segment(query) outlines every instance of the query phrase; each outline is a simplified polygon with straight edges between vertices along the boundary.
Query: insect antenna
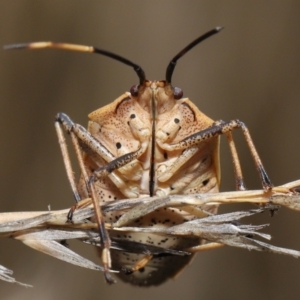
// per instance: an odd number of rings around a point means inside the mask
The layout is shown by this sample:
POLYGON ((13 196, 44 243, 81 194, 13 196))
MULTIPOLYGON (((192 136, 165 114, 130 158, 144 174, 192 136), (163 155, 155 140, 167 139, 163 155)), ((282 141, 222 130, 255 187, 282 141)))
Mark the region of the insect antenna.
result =
POLYGON ((146 79, 145 74, 143 70, 140 66, 121 56, 111 52, 98 48, 92 46, 88 46, 73 44, 64 43, 44 42, 35 42, 31 43, 27 43, 8 45, 4 46, 4 50, 27 49, 35 49, 52 48, 64 50, 84 52, 87 52, 99 54, 106 56, 132 67, 138 76, 139 77, 140 85, 143 85, 146 79))
POLYGON ((184 55, 190 50, 201 42, 213 35, 219 32, 224 28, 222 27, 217 27, 213 29, 202 35, 188 45, 177 54, 170 62, 167 68, 166 73, 166 80, 170 85, 171 81, 172 75, 178 59, 182 57, 184 55))

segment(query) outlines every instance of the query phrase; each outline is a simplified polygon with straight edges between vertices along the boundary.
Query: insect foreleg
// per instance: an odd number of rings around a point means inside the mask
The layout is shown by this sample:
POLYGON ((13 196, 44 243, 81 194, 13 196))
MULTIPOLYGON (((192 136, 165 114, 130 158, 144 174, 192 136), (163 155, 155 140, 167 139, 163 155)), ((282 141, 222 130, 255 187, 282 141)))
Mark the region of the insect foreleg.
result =
MULTIPOLYGON (((90 204, 90 200, 83 203, 83 202, 79 193, 77 187, 75 180, 74 172, 71 163, 69 155, 65 138, 61 127, 59 122, 55 120, 55 127, 64 163, 67 175, 68 180, 71 186, 71 189, 73 193, 75 200, 77 204, 71 208, 69 212, 67 217, 68 221, 72 221, 74 211, 79 207, 77 206, 84 207, 90 204)), ((88 185, 88 176, 84 164, 80 147, 77 139, 74 133, 70 132, 72 143, 75 150, 78 162, 80 167, 81 173, 83 177, 86 184, 86 188, 89 195, 90 193, 88 185)))
POLYGON ((157 142, 161 148, 170 151, 178 150, 182 150, 188 148, 192 146, 200 143, 203 141, 211 139, 220 135, 229 133, 235 129, 241 128, 252 156, 254 160, 255 164, 260 176, 264 190, 270 190, 273 186, 264 168, 253 142, 248 129, 242 121, 236 120, 232 120, 227 122, 221 121, 216 122, 211 126, 207 128, 189 136, 181 141, 175 144, 169 144, 162 142, 157 138, 157 142))
MULTIPOLYGON (((65 140, 61 129, 60 124, 62 124, 66 130, 70 133, 80 167, 83 175, 88 185, 87 189, 91 194, 92 201, 94 206, 95 212, 100 238, 101 243, 103 248, 102 253, 102 260, 104 271, 105 278, 108 283, 113 283, 115 282, 109 273, 109 268, 111 267, 110 248, 111 243, 109 235, 105 225, 104 217, 103 216, 94 186, 94 182, 91 180, 87 181, 87 173, 84 164, 83 159, 78 140, 79 136, 74 129, 75 125, 67 115, 59 113, 56 118, 55 126, 56 128, 59 141, 61 148, 66 169, 68 178, 70 182, 74 195, 78 195, 78 200, 77 202, 81 200, 77 189, 73 172, 69 156, 67 149, 65 140)), ((71 210, 67 218, 71 217, 73 210, 71 210)), ((84 136, 86 140, 88 140, 86 136, 84 136)))
MULTIPOLYGON (((134 152, 126 154, 117 158, 103 145, 97 140, 82 126, 73 122, 67 115, 63 113, 59 113, 56 118, 58 123, 59 122, 71 136, 74 135, 74 138, 80 146, 79 152, 83 151, 89 155, 97 164, 100 158, 109 163, 105 167, 101 167, 95 171, 95 177, 98 178, 109 175, 109 177, 119 190, 127 197, 133 198, 139 196, 135 191, 134 185, 131 185, 131 189, 128 188, 122 178, 116 174, 112 174, 112 171, 128 164, 141 155, 145 150, 145 146, 141 148, 134 152)), ((84 166, 84 162, 80 163, 80 155, 76 157, 78 157, 79 163, 83 165, 82 172, 86 172, 84 166)), ((72 175, 73 170, 70 175, 74 176, 72 175)))
POLYGON ((68 151, 66 141, 59 123, 58 121, 55 121, 55 127, 62 155, 67 175, 68 180, 71 186, 71 189, 73 193, 76 202, 78 203, 81 199, 81 198, 78 192, 77 186, 75 180, 75 178, 68 151))
POLYGON ((56 117, 56 121, 60 123, 65 129, 68 133, 69 133, 73 132, 76 136, 76 138, 80 141, 80 145, 83 151, 87 152, 86 151, 85 147, 89 149, 86 150, 94 151, 93 152, 101 157, 106 161, 110 161, 114 159, 114 157, 112 153, 97 140, 82 126, 73 122, 67 115, 63 113, 59 113, 56 117))
POLYGON ((113 171, 118 169, 128 164, 138 157, 144 152, 144 148, 139 148, 138 150, 121 156, 110 162, 104 166, 95 170, 93 174, 94 179, 99 178, 101 178, 107 176, 113 172, 113 171))

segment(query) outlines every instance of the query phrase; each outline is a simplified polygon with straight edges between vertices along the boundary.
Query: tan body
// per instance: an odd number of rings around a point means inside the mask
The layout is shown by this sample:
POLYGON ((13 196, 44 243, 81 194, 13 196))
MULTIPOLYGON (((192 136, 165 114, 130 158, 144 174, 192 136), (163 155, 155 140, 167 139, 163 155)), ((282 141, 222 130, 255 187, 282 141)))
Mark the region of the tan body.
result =
MULTIPOLYGON (((213 121, 198 110, 194 104, 188 99, 175 100, 169 86, 163 81, 153 82, 147 81, 136 98, 127 92, 110 104, 91 113, 88 128, 93 137, 97 139, 111 154, 111 161, 125 154, 143 149, 139 157, 123 167, 115 171, 107 178, 99 179, 95 184, 100 203, 126 198, 149 197, 153 180, 153 196, 160 195, 218 192, 219 178, 219 171, 218 150, 219 138, 217 137, 183 150, 169 150, 169 148, 196 132, 200 131, 212 125, 213 121), (151 175, 151 166, 153 170, 151 175)), ((118 274, 123 280, 139 285, 148 285, 159 284, 171 277, 175 276, 191 259, 193 255, 180 257, 169 256, 154 258, 143 268, 128 276, 122 272, 118 274)), ((200 239, 193 237, 169 237, 152 234, 121 233, 117 237, 173 249, 183 249, 200 244, 200 239)), ((175 209, 166 208, 151 213, 135 221, 131 226, 149 227, 178 225, 195 217, 191 214, 175 209)), ((119 270, 124 267, 131 268, 145 255, 128 253, 112 250, 112 269, 119 270)), ((85 162, 90 175, 96 169, 109 162, 89 151, 85 156, 85 162)), ((104 216, 106 222, 111 223, 116 222, 121 215, 114 212, 104 216)), ((85 184, 82 180, 79 189, 82 198, 87 197, 85 184)), ((210 212, 216 212, 216 207, 209 207, 210 212)))

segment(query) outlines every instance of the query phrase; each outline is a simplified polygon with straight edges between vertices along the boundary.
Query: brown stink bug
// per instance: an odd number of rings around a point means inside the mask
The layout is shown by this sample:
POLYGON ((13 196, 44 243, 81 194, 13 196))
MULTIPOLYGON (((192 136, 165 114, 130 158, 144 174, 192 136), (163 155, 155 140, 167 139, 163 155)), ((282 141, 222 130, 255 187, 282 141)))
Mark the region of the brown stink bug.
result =
MULTIPOLYGON (((8 46, 9 49, 32 49, 51 48, 96 53, 107 56, 133 67, 139 78, 139 83, 111 103, 89 114, 89 121, 87 129, 75 123, 64 113, 59 113, 56 117, 55 125, 69 181, 77 203, 75 209, 89 205, 92 200, 95 210, 95 217, 100 235, 100 246, 99 250, 107 282, 114 282, 109 270, 119 271, 118 277, 135 285, 146 286, 157 285, 174 276, 189 263, 193 255, 174 255, 170 253, 156 253, 151 247, 158 247, 177 250, 205 246, 205 240, 189 230, 184 236, 180 234, 173 236, 157 234, 154 229, 173 227, 195 219, 202 218, 217 213, 217 204, 213 205, 195 206, 187 205, 177 208, 166 206, 163 201, 149 201, 133 209, 121 208, 117 211, 102 211, 101 206, 120 199, 143 198, 181 194, 218 193, 220 178, 219 155, 219 136, 224 133, 228 140, 233 160, 237 190, 245 190, 241 168, 231 132, 239 127, 244 135, 265 190, 270 190, 272 185, 265 171, 246 126, 240 120, 222 121, 214 121, 201 112, 188 98, 183 98, 182 89, 171 86, 172 76, 177 60, 202 41, 218 32, 223 28, 217 27, 196 39, 176 55, 170 62, 167 68, 165 80, 155 81, 148 81, 141 67, 118 55, 98 48, 64 43, 40 42, 8 46), (70 134, 81 171, 80 182, 76 183, 64 137, 63 129, 70 134), (111 241, 120 239, 127 240, 144 246, 143 250, 134 251, 129 248, 125 251, 111 248, 111 241), (137 228, 150 228, 148 233, 113 230, 125 224, 137 228)), ((68 216, 71 221, 73 209, 68 216)))

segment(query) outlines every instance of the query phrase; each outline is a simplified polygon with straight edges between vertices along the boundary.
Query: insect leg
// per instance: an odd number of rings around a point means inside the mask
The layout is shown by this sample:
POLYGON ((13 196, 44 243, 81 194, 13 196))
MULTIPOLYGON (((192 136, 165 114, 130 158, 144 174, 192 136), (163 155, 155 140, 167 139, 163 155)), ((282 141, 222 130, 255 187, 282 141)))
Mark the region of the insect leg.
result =
POLYGON ((201 151, 201 145, 197 146, 194 146, 183 151, 181 155, 158 176, 158 181, 163 182, 163 185, 157 189, 157 195, 170 194, 176 194, 205 193, 214 191, 216 192, 215 188, 218 186, 218 180, 215 171, 215 167, 213 163, 213 159, 209 153, 209 151, 201 151), (189 162, 183 166, 181 158, 186 162, 184 158, 189 158, 189 162), (188 150, 195 147, 197 151, 194 153, 188 150), (170 182, 165 180, 171 178, 170 182), (189 156, 185 154, 194 154, 189 156))
POLYGON ((179 157, 173 162, 171 166, 170 166, 165 170, 158 176, 158 180, 161 182, 165 182, 171 178, 188 160, 198 152, 199 152, 199 147, 198 145, 194 145, 194 146, 184 149, 179 157))
POLYGON ((243 191, 241 190, 246 190, 246 186, 245 186, 240 163, 239 159, 235 145, 231 132, 227 132, 226 135, 228 142, 230 150, 232 156, 232 160, 234 169, 236 184, 236 190, 243 191))
MULTIPOLYGON (((66 140, 65 140, 62 129, 60 125, 60 122, 56 120, 55 122, 55 126, 59 143, 60 146, 67 175, 69 181, 77 204, 71 207, 67 217, 68 221, 72 221, 74 211, 80 206, 82 208, 90 204, 90 200, 83 203, 80 194, 79 194, 75 180, 74 174, 69 155, 67 148, 66 140)), ((79 165, 82 176, 85 182, 87 191, 90 196, 88 184, 88 177, 84 163, 80 146, 74 132, 69 132, 79 165)))
MULTIPOLYGON (((234 141, 231 132, 228 132, 224 135, 226 135, 230 150, 232 158, 236 183, 236 190, 241 190, 239 191, 246 190, 246 189, 242 173, 242 171, 238 155, 234 141)), ((222 124, 223 121, 217 121, 215 122, 214 122, 213 126, 222 124)))
POLYGON ((92 178, 93 176, 95 181, 98 177, 99 178, 107 176, 113 172, 113 171, 118 169, 126 165, 139 157, 140 157, 140 155, 144 153, 144 148, 141 147, 136 151, 128 153, 119 157, 108 163, 104 166, 99 168, 94 171, 92 176, 92 178))
MULTIPOLYGON (((171 151, 176 150, 185 149, 209 139, 211 139, 220 135, 229 133, 235 129, 240 128, 243 133, 251 154, 253 158, 262 182, 263 188, 267 190, 271 189, 273 186, 264 168, 253 142, 248 129, 242 121, 236 120, 232 120, 227 122, 221 121, 216 122, 211 126, 203 130, 191 135, 179 142, 175 144, 171 144, 161 143, 158 139, 157 142, 160 147, 166 150, 171 151)), ((234 150, 232 154, 234 157, 234 150)), ((235 163, 238 165, 236 160, 235 163)))
MULTIPOLYGON (((86 180, 91 197, 94 206, 96 219, 97 220, 100 237, 103 250, 102 251, 102 261, 106 280, 110 283, 114 282, 109 273, 109 269, 111 265, 110 251, 109 251, 111 243, 108 232, 107 232, 104 219, 94 184, 97 179, 102 177, 109 176, 111 177, 113 171, 126 165, 141 155, 145 151, 145 147, 142 147, 135 151, 116 158, 97 140, 83 127, 81 125, 73 123, 71 119, 66 115, 62 113, 58 113, 56 120, 58 128, 60 123, 71 136, 73 144, 78 158, 79 164, 83 170, 84 178, 88 177, 86 172, 82 155, 82 151, 83 151, 92 156, 97 155, 109 162, 104 166, 95 170, 88 180, 86 180)), ((118 183, 122 188, 124 184, 123 185, 121 178, 115 178, 114 182, 118 183)), ((70 177, 74 177, 72 170, 69 166, 68 168, 70 177)), ((66 161, 68 167, 70 164, 70 160, 69 157, 66 161)), ((65 148, 64 150, 67 154, 66 144, 64 142, 65 148)), ((61 128, 59 133, 62 135, 61 128)), ((76 184, 74 184, 74 185, 76 189, 76 184)), ((70 213, 72 213, 71 209, 70 213)))
MULTIPOLYGON (((74 130, 74 125, 75 125, 67 115, 59 113, 56 118, 55 126, 56 128, 59 140, 68 177, 74 194, 78 195, 79 202, 80 198, 76 185, 74 175, 72 169, 71 164, 64 137, 61 129, 60 124, 62 124, 66 131, 70 133, 75 150, 80 166, 83 170, 83 175, 87 182, 87 174, 85 169, 81 151, 78 140, 78 136, 74 130)), ((115 282, 109 273, 109 269, 111 265, 110 252, 110 248, 111 242, 106 228, 105 223, 97 196, 94 187, 93 181, 89 180, 88 183, 88 191, 90 191, 92 200, 94 206, 96 218, 98 225, 99 234, 103 249, 102 252, 102 260, 104 271, 105 278, 107 282, 111 284, 115 282)))
POLYGON ((123 266, 122 271, 127 275, 133 274, 132 273, 142 269, 143 268, 150 262, 153 257, 153 255, 147 254, 138 261, 137 261, 133 267, 129 268, 124 267, 123 266))
MULTIPOLYGON (((103 145, 97 140, 82 126, 73 122, 66 114, 59 113, 57 117, 57 121, 62 124, 66 131, 74 134, 76 140, 80 147, 79 152, 83 151, 93 159, 97 165, 98 158, 100 157, 108 163, 105 167, 101 167, 95 171, 96 178, 98 178, 109 175, 109 177, 119 190, 127 197, 133 198, 138 196, 134 190, 135 186, 131 184, 132 190, 128 189, 124 181, 121 177, 117 176, 117 174, 111 174, 113 170, 117 169, 131 162, 136 158, 140 156, 146 150, 145 146, 143 146, 135 152, 130 153, 124 155, 117 158, 103 145)), ((84 162, 82 162, 83 166, 84 169, 84 162)))
POLYGON ((78 203, 81 199, 81 198, 78 192, 77 185, 76 185, 74 173, 72 167, 71 162, 67 148, 67 146, 66 141, 59 123, 56 119, 55 123, 55 127, 62 155, 67 175, 68 180, 71 186, 71 189, 73 193, 76 202, 78 203))
POLYGON ((200 245, 187 249, 189 252, 194 253, 202 252, 203 251, 217 249, 221 247, 225 246, 225 244, 215 242, 211 242, 209 243, 200 245))

